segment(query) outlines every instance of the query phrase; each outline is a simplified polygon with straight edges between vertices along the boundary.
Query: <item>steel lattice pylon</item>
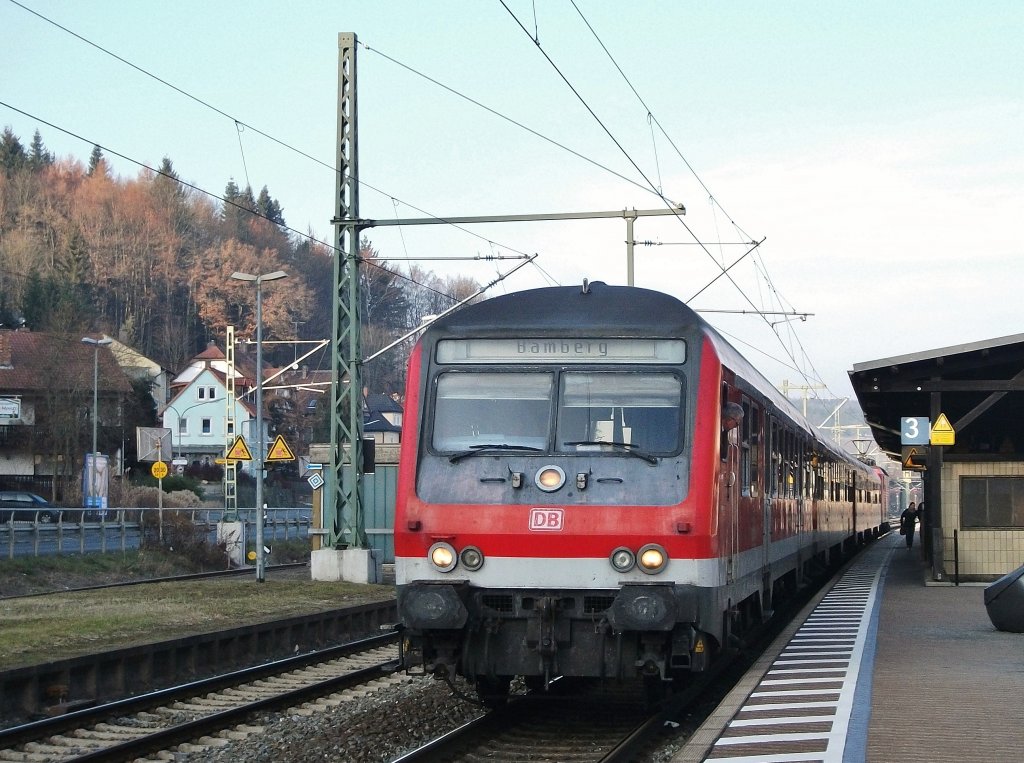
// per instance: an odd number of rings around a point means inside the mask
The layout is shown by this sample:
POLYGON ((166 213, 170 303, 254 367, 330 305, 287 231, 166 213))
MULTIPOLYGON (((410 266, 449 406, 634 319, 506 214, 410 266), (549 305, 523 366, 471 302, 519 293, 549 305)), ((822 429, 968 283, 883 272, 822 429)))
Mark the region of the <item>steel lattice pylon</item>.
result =
POLYGON ((329 477, 324 523, 328 531, 328 546, 336 548, 367 546, 363 525, 361 477, 363 420, 360 334, 361 330, 359 284, 359 241, 361 229, 359 222, 356 77, 356 35, 342 32, 339 36, 338 107, 336 206, 336 250, 334 262, 334 299, 332 345, 331 467, 329 477))

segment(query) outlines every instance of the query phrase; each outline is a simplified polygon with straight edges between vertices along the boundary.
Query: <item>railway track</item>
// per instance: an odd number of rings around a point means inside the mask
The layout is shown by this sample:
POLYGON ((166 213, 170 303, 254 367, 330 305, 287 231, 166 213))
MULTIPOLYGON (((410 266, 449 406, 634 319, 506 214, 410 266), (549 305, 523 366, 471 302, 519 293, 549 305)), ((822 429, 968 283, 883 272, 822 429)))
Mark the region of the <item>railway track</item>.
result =
MULTIPOLYGON (((0 601, 11 599, 16 599, 47 596, 57 593, 71 593, 146 584, 173 582, 179 582, 212 578, 228 578, 254 574, 254 570, 247 568, 238 568, 234 569, 213 571, 152 578, 143 578, 91 586, 84 586, 72 588, 65 588, 6 596, 0 596, 0 601)), ((308 561, 273 565, 266 568, 266 572, 270 574, 309 567, 308 561)))
POLYGON ((124 700, 0 731, 0 761, 43 763, 51 761, 120 761, 155 756, 182 745, 178 752, 200 752, 203 747, 215 747, 260 729, 244 722, 255 711, 297 707, 317 699, 328 703, 344 701, 340 694, 353 686, 407 680, 403 674, 395 674, 398 654, 397 634, 390 633, 124 700))
POLYGON ((556 684, 548 695, 536 692, 513 698, 508 705, 494 710, 396 759, 392 763, 436 763, 442 761, 486 761, 496 763, 529 760, 557 761, 561 763, 621 763, 648 758, 663 737, 663 729, 676 727, 720 680, 720 673, 697 677, 685 691, 675 694, 656 708, 647 707, 642 687, 626 688, 593 686, 577 692, 567 681, 564 687, 556 684))
POLYGON ((551 694, 530 693, 512 697, 508 705, 494 710, 393 760, 392 763, 435 763, 457 761, 485 761, 492 763, 531 760, 565 763, 627 763, 631 761, 660 759, 657 752, 667 741, 681 742, 704 721, 741 677, 808 602, 822 595, 841 577, 841 571, 819 586, 811 586, 781 605, 776 617, 749 634, 745 645, 716 661, 708 671, 693 675, 686 687, 667 697, 654 709, 646 709, 645 693, 641 687, 628 691, 600 688, 575 692, 571 682, 554 682, 551 694))

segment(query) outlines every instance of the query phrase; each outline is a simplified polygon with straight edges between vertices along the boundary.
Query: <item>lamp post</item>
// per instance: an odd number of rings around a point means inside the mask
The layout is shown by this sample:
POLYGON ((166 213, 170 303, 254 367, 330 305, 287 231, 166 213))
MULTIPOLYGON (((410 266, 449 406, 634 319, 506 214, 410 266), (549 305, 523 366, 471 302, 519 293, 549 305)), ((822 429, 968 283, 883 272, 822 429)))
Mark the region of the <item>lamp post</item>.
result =
POLYGON ((256 578, 258 582, 265 582, 264 524, 263 487, 264 480, 263 427, 262 344, 262 284, 267 281, 279 280, 289 275, 283 271, 275 271, 270 273, 256 275, 234 271, 230 278, 242 281, 255 282, 256 286, 256 386, 256 445, 255 450, 256 484, 256 578))
MULTIPOLYGON (((98 351, 100 346, 109 346, 113 340, 107 337, 97 339, 90 337, 82 337, 81 342, 93 346, 94 350, 93 402, 92 409, 92 452, 91 469, 88 481, 90 495, 87 498, 87 505, 96 499, 96 487, 95 482, 97 467, 98 447, 97 443, 98 425, 98 351)), ((96 508, 94 505, 89 508, 96 508)))

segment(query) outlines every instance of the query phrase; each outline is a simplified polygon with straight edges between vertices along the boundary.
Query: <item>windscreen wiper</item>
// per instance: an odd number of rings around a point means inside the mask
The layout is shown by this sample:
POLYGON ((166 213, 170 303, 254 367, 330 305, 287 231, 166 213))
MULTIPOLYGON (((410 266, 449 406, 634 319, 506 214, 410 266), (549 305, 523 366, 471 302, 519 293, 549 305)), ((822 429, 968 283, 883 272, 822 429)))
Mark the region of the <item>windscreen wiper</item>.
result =
POLYGON ((516 451, 543 452, 543 449, 531 446, 511 444, 481 444, 472 446, 471 449, 457 453, 449 457, 450 463, 454 463, 468 457, 491 451, 516 451))
POLYGON ((657 457, 642 451, 637 450, 635 444, 615 441, 595 440, 583 440, 579 441, 569 441, 561 444, 571 446, 609 446, 621 451, 642 459, 651 464, 656 465, 658 461, 657 457))

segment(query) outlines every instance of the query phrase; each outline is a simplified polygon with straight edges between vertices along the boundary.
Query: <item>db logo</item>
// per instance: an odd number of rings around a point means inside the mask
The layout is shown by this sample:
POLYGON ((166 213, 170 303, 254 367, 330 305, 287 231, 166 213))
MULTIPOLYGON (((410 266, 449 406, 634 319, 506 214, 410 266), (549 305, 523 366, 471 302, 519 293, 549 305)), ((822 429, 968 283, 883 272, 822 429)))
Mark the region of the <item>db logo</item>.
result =
POLYGON ((531 510, 529 530, 534 531, 559 531, 563 529, 563 509, 549 509, 535 508, 531 510))

